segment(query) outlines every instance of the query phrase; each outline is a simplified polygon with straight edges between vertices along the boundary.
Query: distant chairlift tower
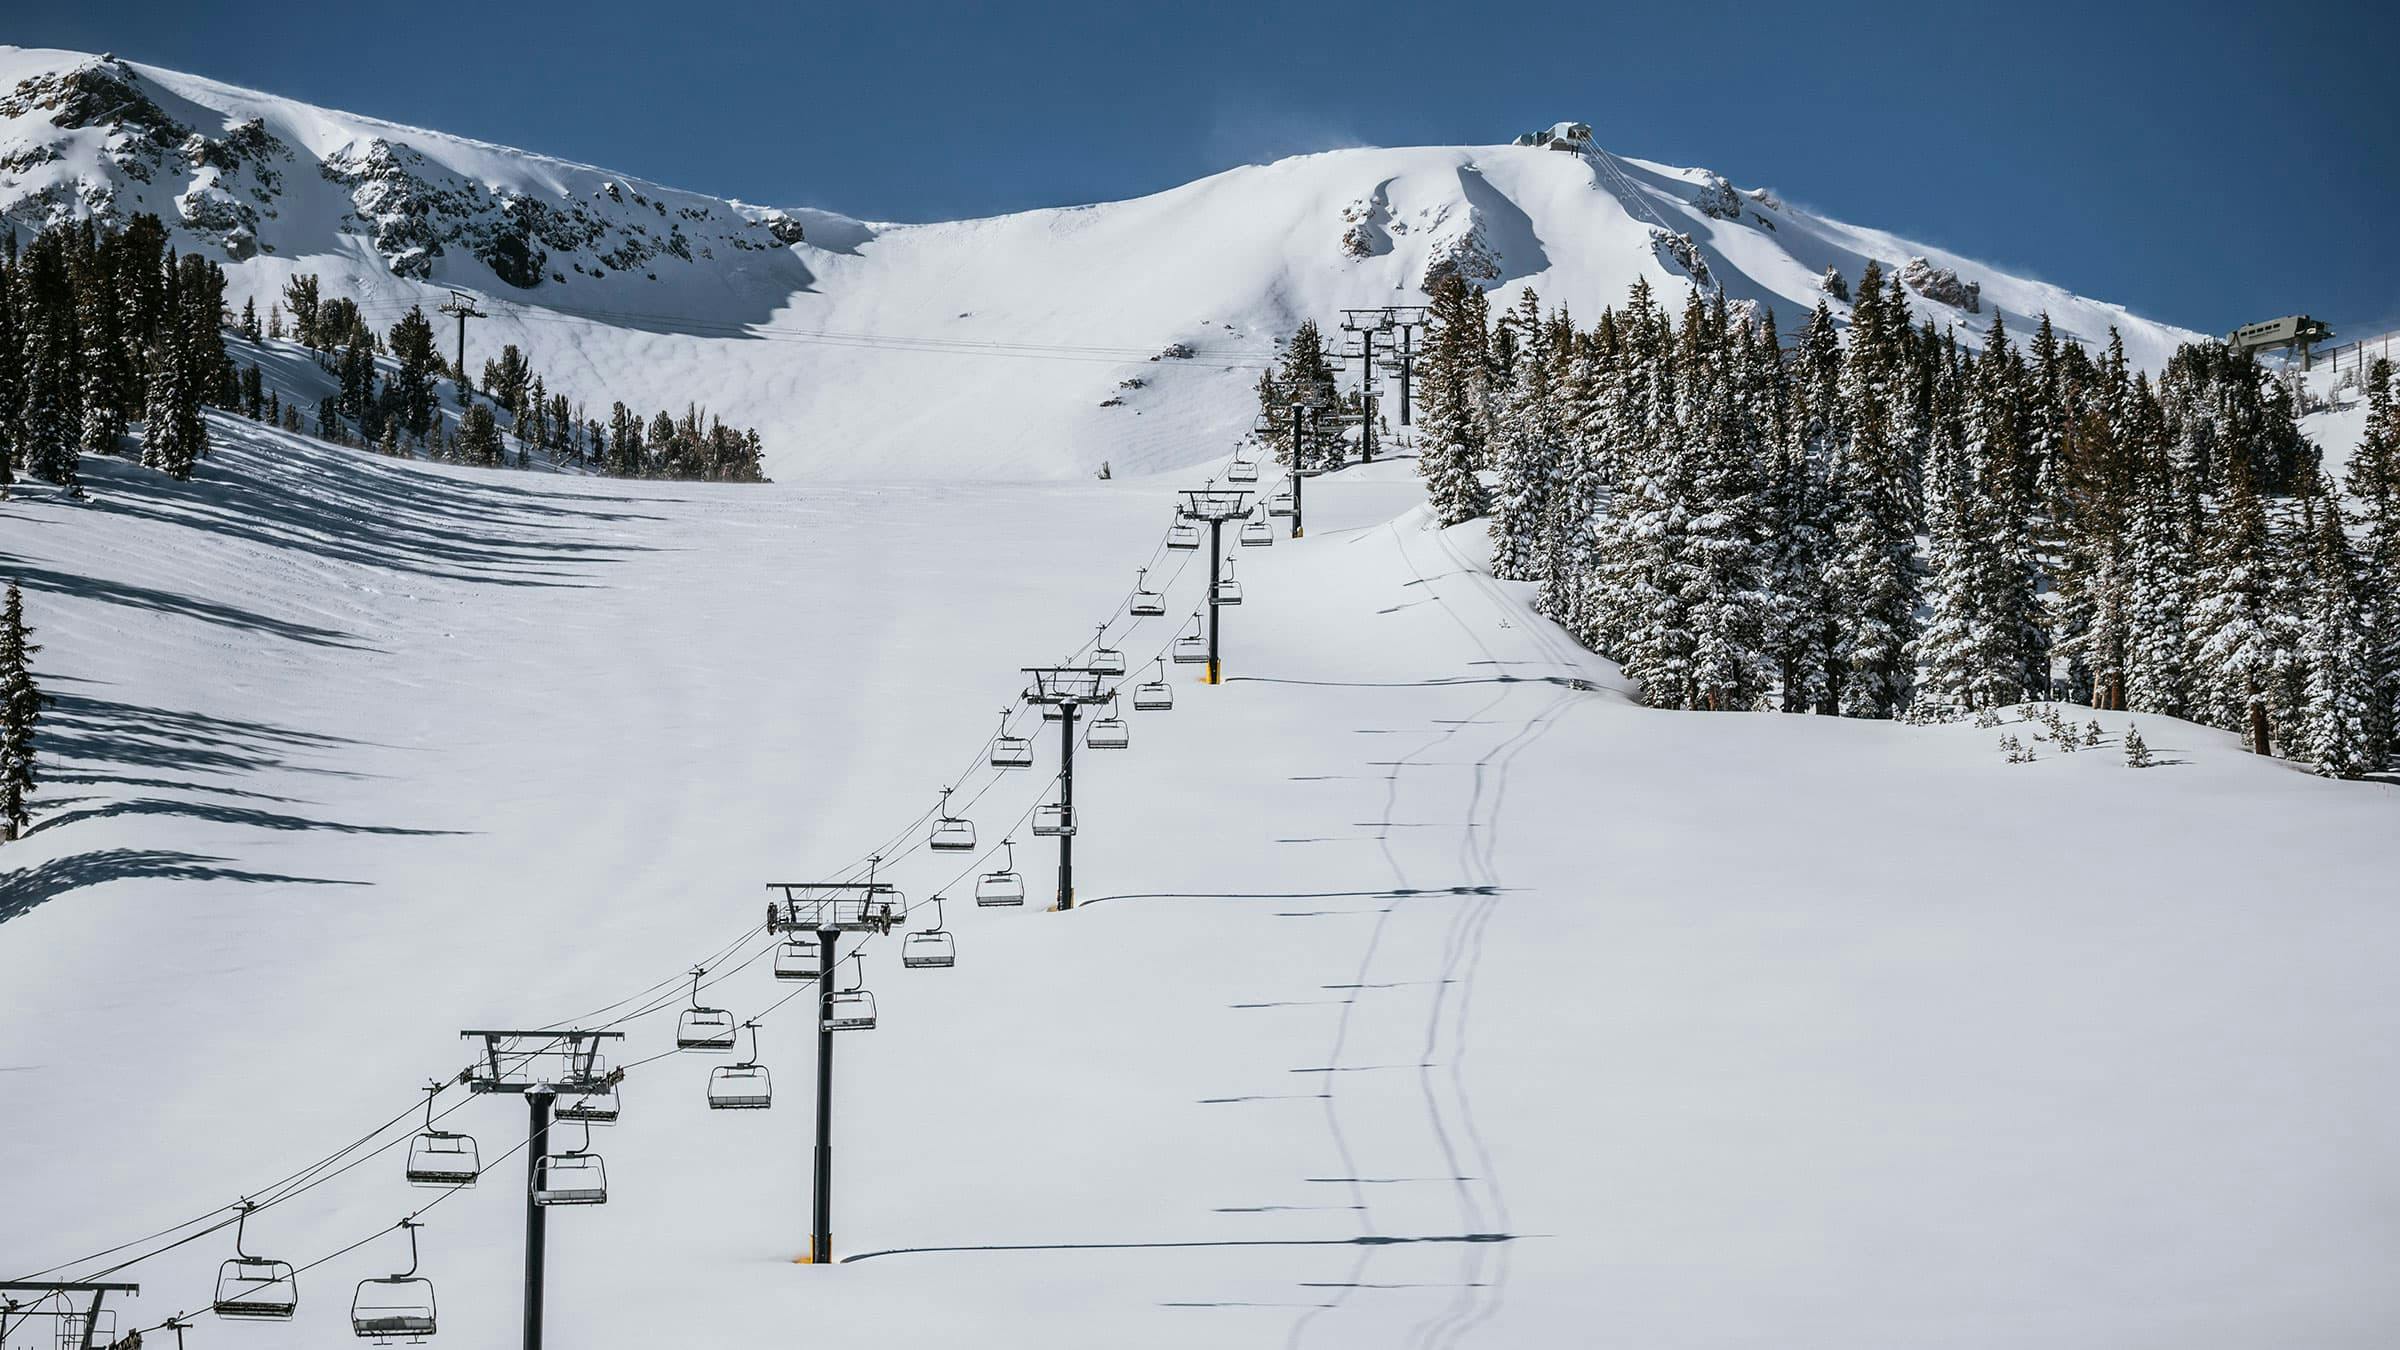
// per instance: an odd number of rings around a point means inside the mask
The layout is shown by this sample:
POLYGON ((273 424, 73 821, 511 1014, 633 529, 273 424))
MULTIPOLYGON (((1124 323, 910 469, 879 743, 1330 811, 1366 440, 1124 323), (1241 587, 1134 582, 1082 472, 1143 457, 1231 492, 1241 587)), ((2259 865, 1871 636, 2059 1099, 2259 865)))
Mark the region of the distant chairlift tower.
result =
POLYGON ((1377 339, 1381 335, 1390 333, 1395 326, 1394 311, 1388 308, 1371 309, 1345 309, 1341 328, 1355 337, 1357 345, 1341 354, 1343 360, 1359 360, 1361 383, 1361 444, 1362 462, 1372 463, 1375 457, 1375 426, 1377 339))
POLYGON ((779 897, 768 906, 766 928, 770 935, 813 933, 819 942, 818 990, 819 1026, 811 1237, 805 1264, 825 1264, 833 1261, 830 1235, 832 1170, 831 1134, 833 1074, 832 1037, 835 1030, 864 1029, 873 1026, 871 1014, 864 1020, 837 1018, 834 979, 837 941, 844 932, 888 934, 904 916, 905 902, 895 887, 874 880, 872 859, 866 881, 767 884, 779 897))
POLYGON ((1106 684, 1104 672, 1082 667, 1042 667, 1023 670, 1033 680, 1025 695, 1028 704, 1057 708, 1061 740, 1059 794, 1053 828, 1047 828, 1038 814, 1035 832, 1054 834, 1058 840, 1059 858, 1056 909, 1063 911, 1073 908, 1073 843, 1078 828, 1073 797, 1074 754, 1080 708, 1111 702, 1115 690, 1106 684))
POLYGON ((465 363, 465 338, 467 320, 490 317, 476 307, 473 296, 452 289, 449 299, 438 308, 438 313, 457 318, 457 379, 471 400, 473 384, 465 363))
POLYGON ((1203 683, 1212 684, 1222 683, 1220 632, 1220 582, 1224 556, 1222 528, 1226 521, 1240 519, 1249 513, 1251 495, 1248 491, 1208 488, 1184 491, 1181 512, 1184 520, 1208 522, 1210 529, 1210 572, 1208 596, 1208 655, 1203 683))

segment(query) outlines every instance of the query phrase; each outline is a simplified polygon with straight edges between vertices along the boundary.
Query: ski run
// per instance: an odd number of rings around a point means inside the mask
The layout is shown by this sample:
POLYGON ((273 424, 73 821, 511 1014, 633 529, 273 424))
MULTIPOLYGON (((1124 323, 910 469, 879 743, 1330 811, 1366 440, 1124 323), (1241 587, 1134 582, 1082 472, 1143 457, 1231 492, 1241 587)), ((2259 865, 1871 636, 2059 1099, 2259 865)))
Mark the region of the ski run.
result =
MULTIPOLYGON (((90 1344, 284 1347, 358 1340, 360 1310, 438 1288, 438 1346, 520 1345, 530 1176, 562 1189, 597 1155, 606 1203, 543 1205, 548 1345, 1131 1346, 2370 1347, 2400 1319, 2388 1241, 2400 1098, 2381 1031, 2400 1010, 2393 781, 2346 781, 2194 697, 2196 720, 1955 683, 1942 716, 1715 714, 1660 631, 1614 621, 1648 532, 1601 537, 1572 593, 1506 552, 1533 478, 1549 521, 1574 474, 1525 474, 1528 403, 1483 340, 1532 340, 1561 303, 1582 328, 1653 289, 1660 328, 1719 314, 1710 369, 1748 369, 1747 321, 1802 335, 1821 300, 1852 344, 1858 305, 1821 281, 1915 258, 1982 278, 1972 316, 1891 277, 1887 335, 1939 317, 1956 337, 1925 406, 1986 418, 1995 318, 2021 347, 2042 317, 2157 386, 2245 408, 2221 371, 2166 373, 2186 333, 1662 165, 1538 146, 1346 151, 1231 172, 1142 202, 921 227, 747 207, 118 62, 164 116, 215 135, 251 116, 295 159, 246 259, 162 196, 174 247, 221 270, 224 332, 155 316, 141 409, 194 419, 205 454, 161 461, 138 415, 113 454, 22 444, 0 520, 0 581, 18 586, 43 694, 27 828, 0 849, 0 1279, 122 1282, 90 1344), (304 162, 355 164, 373 139, 475 182, 587 201, 603 181, 706 218, 746 271, 679 257, 525 292, 457 242, 421 272, 346 219, 350 186, 304 162), (872 995, 873 1027, 834 1032, 829 1260, 810 1261, 822 991, 768 926, 770 883, 868 881, 897 912, 840 938, 836 989, 872 995), (591 414, 521 446, 524 399, 453 396, 406 429, 391 329, 460 286, 491 314, 467 339, 479 360, 507 347, 591 414), (1412 425, 1381 381, 1378 458, 1360 463, 1356 361, 1323 389, 1294 348, 1340 338, 1344 306, 1430 305, 1412 425), (553 1079, 588 1084, 556 1038, 604 1030, 616 1120, 554 1120, 539 1149, 476 1028, 529 1028, 553 1079), (1027 702, 1028 668, 1089 665, 1103 645, 1125 662, 1076 727, 1072 909, 1058 909, 1060 727, 1027 702), (353 326, 318 347, 239 330, 309 277, 357 308, 367 393, 341 371, 353 326), (687 402, 760 433, 765 483, 669 476, 673 454, 726 451, 687 402), (610 402, 629 404, 650 457, 621 474, 575 440, 610 402), (1178 547, 1192 490, 1248 494, 1218 550, 1178 547), (202 394, 211 338, 292 421, 202 394), (432 1136, 473 1139, 473 1185, 409 1184, 432 1136), (1215 611, 1222 680, 1190 657, 1215 565, 1241 589, 1215 611), (720 1069, 771 1073, 769 1109, 727 1110, 720 1069), (510 432, 492 468, 454 462, 477 414, 510 432), (694 1006, 727 1014, 728 1050, 677 1049, 694 1006), (947 934, 954 965, 904 964, 911 934, 947 934), (1283 517, 1295 439, 1323 457, 1283 517), (780 220, 806 224, 807 243, 734 248, 780 220), (1025 902, 978 904, 981 879, 1005 870, 1025 902), (972 822, 971 848, 933 848, 945 817, 972 822)), ((2334 374, 2256 386, 2327 485, 2400 481, 2389 406, 2334 374)), ((1987 440, 1933 468, 1924 618, 1985 613, 1957 558, 1987 440)), ((105 127, 80 127, 0 198, 31 239, 50 174, 133 190, 105 127)), ((2274 567, 2299 566, 2301 466, 2260 507, 2274 567)), ((104 59, 8 48, 0 88, 78 70, 117 80, 104 59)), ((1612 480, 1607 502, 1720 490, 1705 467, 1612 480)), ((0 1314, 0 1347, 83 1344, 72 1319, 0 1314)), ((2356 520, 2359 629, 2378 611, 2370 530, 2356 520)), ((1762 659, 1722 687, 1772 705, 1783 685, 1762 659)), ((19 139, 64 125, 0 103, 19 139)))

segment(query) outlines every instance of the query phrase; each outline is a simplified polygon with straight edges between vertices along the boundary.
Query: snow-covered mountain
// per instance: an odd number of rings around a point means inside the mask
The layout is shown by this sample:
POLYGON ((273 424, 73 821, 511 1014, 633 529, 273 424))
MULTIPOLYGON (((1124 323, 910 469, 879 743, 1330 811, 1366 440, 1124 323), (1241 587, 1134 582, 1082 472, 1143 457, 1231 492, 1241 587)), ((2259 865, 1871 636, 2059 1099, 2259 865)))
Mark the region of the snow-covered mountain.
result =
POLYGON ((1697 283, 1772 309, 1789 325, 1815 304, 1828 266, 1854 280, 1868 258, 1909 271, 1919 314, 1980 333, 1995 312, 2026 326, 2039 311, 2087 342, 2118 326, 2135 361, 2155 365, 2191 334, 1916 242, 1816 215, 1707 171, 1537 145, 1340 150, 1236 169, 1142 199, 929 225, 871 224, 824 211, 770 209, 675 189, 598 168, 342 113, 106 56, 4 47, 0 68, 0 219, 22 228, 69 216, 155 212, 176 226, 175 243, 226 263, 235 295, 271 296, 293 271, 315 271, 380 324, 455 287, 481 294, 492 317, 469 332, 470 360, 515 341, 572 397, 655 408, 695 401, 766 436, 771 471, 785 477, 1029 477, 1180 466, 1213 454, 1249 421, 1255 373, 1298 319, 1349 306, 1420 302, 1428 275, 1457 267, 1510 299, 1524 285, 1589 317, 1643 276, 1670 297, 1697 283))

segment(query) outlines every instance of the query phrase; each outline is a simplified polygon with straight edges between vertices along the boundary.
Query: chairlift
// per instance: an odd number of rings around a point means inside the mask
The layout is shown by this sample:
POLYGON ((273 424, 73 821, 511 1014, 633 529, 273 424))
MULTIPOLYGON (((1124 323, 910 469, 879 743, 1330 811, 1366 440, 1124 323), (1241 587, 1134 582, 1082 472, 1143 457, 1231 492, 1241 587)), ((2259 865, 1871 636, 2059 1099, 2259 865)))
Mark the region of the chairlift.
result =
POLYGON ((1167 537, 1167 548, 1176 551, 1195 551, 1201 547, 1201 536, 1196 524, 1179 518, 1171 527, 1167 537))
POLYGON ((949 968, 955 965, 955 941, 943 925, 944 896, 937 894, 931 899, 935 909, 935 919, 929 928, 908 933, 902 942, 902 964, 904 968, 949 968))
MULTIPOLYGON (((861 987, 832 991, 823 1011, 822 1030, 829 1031, 866 1030, 876 1027, 876 1008, 873 994, 861 987)), ((859 959, 853 954, 852 961, 859 959)))
POLYGON ((432 1281, 417 1274, 419 1264, 416 1231, 421 1225, 413 1220, 403 1220, 398 1226, 408 1233, 412 1259, 407 1270, 390 1275, 362 1280, 355 1290, 350 1319, 355 1336, 386 1344, 403 1340, 418 1344, 437 1331, 436 1305, 432 1281))
POLYGON ((932 851, 972 851, 976 846, 976 831, 971 820, 950 816, 949 803, 953 789, 946 786, 942 791, 942 803, 941 814, 933 824, 928 843, 932 851))
POLYGON ((1102 623, 1099 627, 1093 651, 1084 668, 1097 674, 1111 676, 1125 674, 1126 662, 1122 650, 1106 646, 1106 624, 1102 623))
POLYGON ((1227 474, 1227 480, 1232 483, 1255 483, 1258 479, 1258 467, 1255 461, 1238 457, 1232 463, 1227 474))
POLYGON ((750 1056, 742 1062, 713 1067, 707 1087, 707 1104, 713 1110, 768 1109, 773 1101, 770 1071, 759 1061, 755 1020, 742 1024, 751 1033, 750 1056))
POLYGON ((1092 721, 1086 743, 1088 748, 1096 750, 1116 750, 1128 748, 1130 741, 1129 726, 1118 713, 1112 693, 1109 714, 1092 721))
POLYGON ((1238 606, 1244 601, 1241 583, 1232 576, 1233 559, 1229 556, 1225 561, 1226 574, 1216 583, 1213 595, 1214 603, 1220 606, 1238 606))
POLYGON ((298 1303, 296 1273, 289 1261, 251 1256, 245 1250, 246 1218, 257 1206, 246 1198, 239 1203, 235 1257, 221 1264, 211 1310, 219 1317, 237 1320, 287 1321, 293 1317, 298 1303))
POLYGON ((621 1100, 617 1086, 613 1081, 604 1081, 599 1085, 588 1090, 560 1095, 554 1110, 556 1119, 577 1121, 587 1125, 614 1125, 621 1116, 621 1100))
POLYGON ((774 979, 782 981, 805 981, 815 978, 818 972, 818 947, 814 941, 804 938, 790 938, 779 943, 774 953, 772 965, 774 979))
POLYGON ((1137 573, 1137 586, 1129 605, 1129 614, 1134 617, 1162 617, 1165 612, 1162 594, 1146 589, 1146 567, 1137 573))
POLYGON ((1287 489, 1273 494, 1268 501, 1267 509, 1269 516, 1284 517, 1293 517, 1296 511, 1293 494, 1287 489))
POLYGON ((978 907, 1007 907, 1020 906, 1025 902, 1026 892, 1023 877, 1013 868, 1013 840, 1004 840, 1004 846, 1007 850, 1007 860, 1002 869, 982 874, 978 880, 975 892, 975 901, 978 907))
POLYGON ((1238 541, 1241 546, 1252 547, 1272 546, 1275 541, 1273 529, 1264 516, 1254 516, 1245 521, 1238 534, 1238 541))
POLYGON ((1001 728, 992 745, 989 760, 994 768, 1013 769, 1030 767, 1034 761, 1033 745, 1029 737, 1010 735, 1007 729, 1009 710, 1003 709, 1001 713, 1001 728))
POLYGON ((1041 837, 1054 837, 1071 836, 1076 832, 1072 807, 1059 803, 1044 803, 1037 806, 1033 819, 1032 833, 1041 837))
POLYGON ((1134 692, 1134 708, 1138 711, 1160 711, 1171 710, 1174 705, 1172 689, 1163 676, 1163 661, 1157 664, 1156 679, 1136 685, 1134 692))
POLYGON ((476 1141, 469 1135, 436 1129, 432 1111, 433 1101, 446 1084, 437 1081, 427 1086, 426 1121, 424 1130, 412 1140, 406 1164, 405 1179, 413 1185, 432 1187, 457 1187, 473 1185, 481 1172, 476 1141))
POLYGON ((1171 655, 1174 662, 1180 664, 1204 664, 1208 659, 1208 645, 1200 626, 1199 616, 1195 614, 1193 620, 1193 631, 1179 636, 1175 642, 1171 655))
POLYGON ((730 1051, 735 1044, 737 1028, 732 1014, 726 1010, 706 1007, 698 1003, 700 984, 706 967, 696 967, 693 971, 693 1003, 679 1018, 676 1039, 677 1050, 730 1051))
POLYGON ((590 1151, 589 1127, 587 1123, 582 1142, 576 1149, 540 1155, 536 1160, 530 1186, 532 1203, 543 1206, 604 1204, 607 1199, 606 1171, 602 1157, 590 1151))

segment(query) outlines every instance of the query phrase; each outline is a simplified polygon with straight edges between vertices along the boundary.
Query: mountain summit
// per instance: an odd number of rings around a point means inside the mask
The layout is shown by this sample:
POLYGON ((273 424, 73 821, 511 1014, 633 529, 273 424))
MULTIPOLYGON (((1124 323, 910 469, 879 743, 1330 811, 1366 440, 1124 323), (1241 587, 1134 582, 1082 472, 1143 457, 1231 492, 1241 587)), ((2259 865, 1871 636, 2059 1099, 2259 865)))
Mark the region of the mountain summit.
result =
POLYGON ((1564 122, 1504 146, 1346 149, 1235 169, 1141 199, 938 224, 871 224, 823 210, 762 208, 558 159, 311 106, 105 55, 0 47, 0 220, 23 232, 62 218, 160 215, 178 246, 226 264, 234 294, 268 303, 291 274, 312 271, 381 326, 458 288, 493 301, 468 335, 470 358, 513 342, 580 397, 623 397, 644 407, 698 400, 765 435, 776 475, 1037 477, 1177 467, 1214 455, 1251 420, 1250 385, 1298 318, 1350 305, 1409 303, 1449 271, 1511 297, 1525 286, 1581 315, 1618 302, 1638 277, 1669 297, 1694 287, 1773 312, 1788 332, 1821 300, 1842 313, 1844 292, 1871 258, 1908 281, 1916 317, 1978 335, 1996 318, 2025 329, 2046 311, 2064 334, 2095 344, 2117 327, 2134 362, 2153 367, 2193 334, 1915 242, 1826 218, 1707 170, 1666 166, 1607 152, 1586 123, 1564 122))

